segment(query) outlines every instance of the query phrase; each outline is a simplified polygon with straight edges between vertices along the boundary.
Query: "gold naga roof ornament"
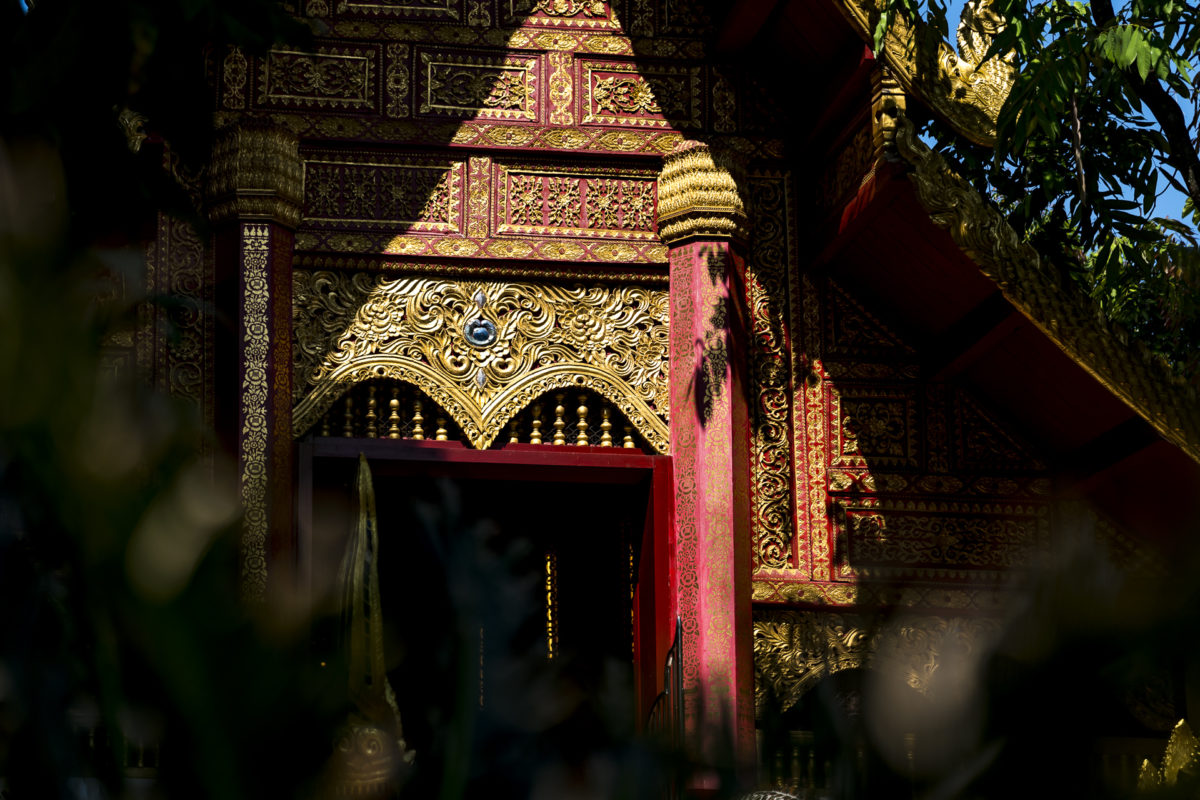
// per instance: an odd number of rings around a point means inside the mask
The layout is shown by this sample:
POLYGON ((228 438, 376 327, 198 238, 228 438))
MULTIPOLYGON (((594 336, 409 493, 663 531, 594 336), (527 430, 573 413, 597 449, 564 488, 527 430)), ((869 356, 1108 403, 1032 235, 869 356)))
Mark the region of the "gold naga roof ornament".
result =
MULTIPOLYGON (((983 60, 993 40, 1004 28, 1004 20, 991 8, 991 0, 973 0, 964 7, 957 31, 958 53, 951 47, 932 26, 899 16, 892 22, 879 57, 888 63, 904 90, 920 98, 959 133, 974 143, 989 147, 995 145, 997 117, 1012 88, 1017 73, 1012 52, 983 60)), ((837 5, 862 37, 868 41, 881 9, 877 0, 843 0, 837 5)))

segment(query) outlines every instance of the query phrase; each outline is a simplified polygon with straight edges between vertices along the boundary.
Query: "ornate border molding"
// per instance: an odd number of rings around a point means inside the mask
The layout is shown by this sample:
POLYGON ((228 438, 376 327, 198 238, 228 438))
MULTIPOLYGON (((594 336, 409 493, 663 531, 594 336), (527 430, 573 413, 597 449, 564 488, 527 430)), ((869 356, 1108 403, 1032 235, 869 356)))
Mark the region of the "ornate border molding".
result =
POLYGON ((240 476, 240 495, 244 511, 241 551, 241 588, 244 599, 261 599, 265 593, 267 576, 266 547, 268 533, 267 502, 268 422, 270 341, 269 326, 270 303, 268 273, 271 243, 270 228, 262 224, 244 224, 241 229, 242 237, 243 306, 242 339, 244 358, 241 387, 240 476))

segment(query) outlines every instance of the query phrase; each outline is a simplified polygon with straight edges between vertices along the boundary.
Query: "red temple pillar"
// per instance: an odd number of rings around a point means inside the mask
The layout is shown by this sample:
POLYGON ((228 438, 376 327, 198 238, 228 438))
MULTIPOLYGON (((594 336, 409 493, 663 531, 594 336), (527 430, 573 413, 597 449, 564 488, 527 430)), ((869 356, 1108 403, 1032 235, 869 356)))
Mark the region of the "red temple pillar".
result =
POLYGON ((714 155, 707 144, 688 140, 668 156, 659 182, 659 235, 669 248, 671 315, 670 418, 676 508, 675 595, 683 631, 683 670, 686 740, 693 755, 708 765, 752 766, 755 755, 752 649, 748 414, 745 390, 746 381, 744 292, 746 216, 730 161, 714 155))
POLYGON ((216 337, 215 418, 217 432, 228 452, 236 453, 240 498, 244 509, 240 562, 240 585, 243 598, 252 601, 265 597, 268 563, 288 564, 287 556, 294 555, 292 499, 293 445, 291 427, 291 296, 294 232, 301 215, 303 170, 294 134, 249 118, 219 132, 212 159, 208 189, 210 218, 214 225, 216 300, 222 323, 216 337))

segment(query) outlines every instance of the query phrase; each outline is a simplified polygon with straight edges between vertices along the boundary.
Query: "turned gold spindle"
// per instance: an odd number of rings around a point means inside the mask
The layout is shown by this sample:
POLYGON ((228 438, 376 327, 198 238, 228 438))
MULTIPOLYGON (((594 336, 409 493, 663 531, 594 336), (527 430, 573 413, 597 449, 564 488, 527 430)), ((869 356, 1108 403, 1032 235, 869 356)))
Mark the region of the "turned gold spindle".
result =
POLYGON ((587 433, 589 425, 587 420, 588 410, 587 403, 588 399, 587 395, 580 394, 579 397, 579 405, 576 411, 578 417, 576 443, 577 446, 585 446, 589 444, 588 433, 587 433))
POLYGON ((448 441, 448 432, 446 428, 446 420, 444 416, 438 416, 436 420, 437 426, 435 434, 435 441, 448 441))
POLYGON ((401 439, 401 428, 400 430, 401 419, 399 413, 400 404, 399 397, 399 388, 394 387, 392 390, 392 397, 389 402, 388 433, 388 439, 401 439))
POLYGON ((624 424, 624 438, 622 447, 626 449, 637 449, 633 439, 633 427, 629 424, 624 424))
POLYGON ((415 440, 425 440, 424 431, 422 425, 424 418, 422 415, 422 401, 418 399, 413 401, 413 415, 412 419, 413 423, 412 438, 415 440))
POLYGON ((510 436, 509 443, 519 443, 518 420, 514 417, 510 422, 509 428, 510 436))
POLYGON ((378 428, 377 423, 378 419, 377 410, 376 387, 372 385, 368 387, 368 395, 366 419, 366 434, 368 438, 378 438, 378 428))
POLYGON ((558 393, 556 397, 555 420, 553 424, 554 429, 553 442, 554 445, 564 445, 566 442, 564 432, 565 426, 565 422, 563 418, 565 411, 563 404, 565 396, 563 393, 558 393))
POLYGON ((600 426, 602 433, 600 442, 600 446, 605 447, 611 447, 613 444, 613 439, 611 434, 612 424, 610 420, 610 408, 606 405, 602 410, 602 422, 600 426))
POLYGON ((348 393, 345 398, 344 409, 344 419, 343 436, 347 438, 352 438, 354 434, 353 427, 353 409, 352 398, 348 393))
POLYGON ((542 444, 541 428, 542 424, 541 418, 542 408, 541 404, 535 404, 532 409, 530 444, 542 444))
POLYGON ((331 436, 331 411, 327 411, 322 418, 320 433, 321 437, 327 437, 331 436))

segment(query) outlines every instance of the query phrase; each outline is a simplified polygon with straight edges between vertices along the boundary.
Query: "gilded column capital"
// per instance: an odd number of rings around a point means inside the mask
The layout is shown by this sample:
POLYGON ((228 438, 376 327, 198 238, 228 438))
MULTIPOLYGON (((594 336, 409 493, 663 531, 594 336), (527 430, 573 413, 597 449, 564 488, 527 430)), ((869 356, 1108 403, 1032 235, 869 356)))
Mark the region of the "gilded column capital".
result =
POLYGON ((740 173, 737 163, 730 155, 714 151, 707 143, 687 139, 667 155, 659 178, 658 197, 658 233, 664 243, 671 246, 696 238, 745 241, 748 229, 747 216, 736 176, 740 173))
POLYGON ((294 229, 299 222, 303 197, 303 164, 298 151, 298 140, 295 134, 267 123, 253 120, 244 120, 218 132, 211 163, 207 193, 210 219, 215 222, 234 218, 273 221, 294 229))

